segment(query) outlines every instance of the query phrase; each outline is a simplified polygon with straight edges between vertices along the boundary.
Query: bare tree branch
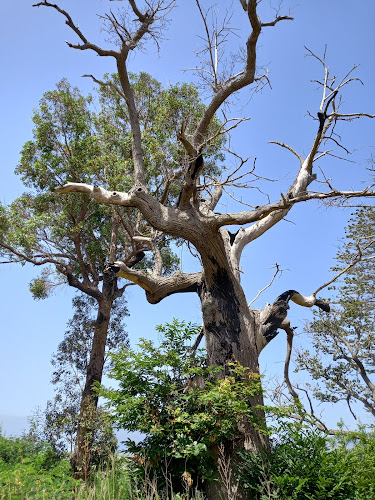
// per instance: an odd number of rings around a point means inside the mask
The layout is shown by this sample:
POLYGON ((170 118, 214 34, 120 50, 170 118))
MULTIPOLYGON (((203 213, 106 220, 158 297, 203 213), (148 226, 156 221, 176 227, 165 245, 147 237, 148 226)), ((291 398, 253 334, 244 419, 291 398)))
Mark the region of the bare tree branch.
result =
POLYGON ((360 242, 357 242, 356 249, 357 247, 357 254, 349 265, 347 265, 344 269, 339 272, 330 280, 322 285, 316 290, 312 293, 315 296, 323 289, 330 285, 334 282, 341 276, 349 271, 353 267, 362 261, 366 261, 371 260, 375 258, 375 256, 363 257, 363 251, 370 247, 374 244, 374 241, 371 241, 361 249, 360 242))
POLYGON ((247 14, 251 27, 252 31, 247 40, 246 45, 246 60, 244 68, 236 77, 230 77, 224 82, 220 86, 212 99, 196 129, 193 138, 193 145, 197 150, 202 143, 206 134, 208 126, 211 122, 213 116, 226 99, 235 92, 257 80, 255 79, 256 61, 256 49, 257 43, 262 27, 262 25, 257 14, 257 0, 250 0, 246 3, 241 1, 241 4, 247 14))
POLYGON ((303 158, 291 147, 290 146, 278 141, 269 141, 270 144, 275 144, 287 149, 293 153, 299 160, 302 165, 303 162, 303 158))
POLYGON ((272 278, 268 284, 260 290, 259 290, 257 294, 253 300, 248 303, 249 307, 256 301, 263 292, 264 291, 271 286, 272 286, 273 283, 278 274, 281 272, 278 264, 276 263, 274 267, 276 268, 276 270, 272 278))
POLYGON ((158 276, 142 271, 129 268, 124 262, 120 261, 115 262, 108 267, 120 277, 124 278, 137 284, 147 292, 146 297, 150 303, 155 304, 159 302, 164 298, 175 293, 190 292, 197 292, 202 279, 202 272, 186 274, 180 271, 166 277, 158 276))
POLYGON ((289 369, 293 347, 294 329, 290 325, 289 319, 285 319, 280 326, 281 329, 284 329, 287 335, 287 350, 286 357, 284 365, 284 381, 291 395, 296 402, 300 403, 298 395, 295 391, 290 381, 289 374, 289 369))
POLYGON ((35 7, 45 6, 53 8, 63 15, 66 19, 65 23, 76 33, 83 43, 84 44, 76 44, 76 45, 66 42, 69 47, 81 50, 91 50, 95 51, 98 55, 103 56, 107 56, 118 57, 119 53, 116 51, 110 50, 106 50, 102 49, 96 45, 89 42, 78 27, 74 23, 72 19, 68 13, 57 5, 51 3, 47 1, 43 1, 33 5, 35 7))
POLYGON ((92 75, 90 75, 86 74, 81 76, 84 77, 91 78, 94 82, 103 87, 109 87, 116 91, 125 101, 126 99, 125 94, 112 82, 110 81, 106 82, 98 79, 96 78, 92 75))

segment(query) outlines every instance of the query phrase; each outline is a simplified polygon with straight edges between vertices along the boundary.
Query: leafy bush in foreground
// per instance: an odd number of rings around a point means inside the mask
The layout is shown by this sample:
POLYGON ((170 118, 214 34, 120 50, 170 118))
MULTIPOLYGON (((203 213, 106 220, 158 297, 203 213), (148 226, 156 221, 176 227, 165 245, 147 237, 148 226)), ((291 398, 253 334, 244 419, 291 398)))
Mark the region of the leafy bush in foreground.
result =
POLYGON ((271 452, 261 456, 255 456, 250 452, 240 451, 239 479, 241 487, 251 493, 253 499, 262 500, 268 498, 292 500, 297 499, 324 499, 367 500, 375 498, 375 433, 355 432, 348 435, 338 435, 332 439, 314 427, 308 427, 303 424, 289 423, 283 423, 271 441, 272 445, 271 452))
POLYGON ((236 364, 231 364, 231 374, 218 380, 214 376, 220 368, 207 366, 205 352, 197 352, 194 357, 188 344, 198 333, 200 328, 174 320, 172 324, 157 327, 162 336, 160 345, 156 346, 150 341, 141 339, 138 351, 127 348, 116 354, 111 354, 112 368, 110 377, 119 382, 119 389, 100 389, 100 395, 106 397, 113 414, 113 418, 118 428, 141 432, 146 436, 138 443, 128 440, 126 444, 128 453, 132 455, 135 469, 142 472, 146 468, 157 475, 160 486, 170 480, 176 490, 183 490, 186 480, 194 488, 202 480, 212 480, 216 478, 215 464, 211 451, 216 445, 232 437, 237 430, 237 425, 244 417, 260 428, 255 406, 251 405, 252 398, 261 393, 260 376, 236 364))

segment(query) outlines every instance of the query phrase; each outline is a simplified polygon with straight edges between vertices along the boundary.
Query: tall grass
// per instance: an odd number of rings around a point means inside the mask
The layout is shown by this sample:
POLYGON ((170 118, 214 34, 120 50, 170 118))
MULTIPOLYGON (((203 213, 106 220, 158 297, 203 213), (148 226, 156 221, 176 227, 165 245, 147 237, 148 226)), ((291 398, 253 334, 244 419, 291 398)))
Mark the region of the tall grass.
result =
MULTIPOLYGON (((150 473, 146 470, 142 480, 138 480, 136 474, 129 468, 129 464, 124 458, 112 457, 109 463, 99 469, 94 473, 91 481, 86 484, 71 477, 71 470, 69 462, 53 456, 51 449, 47 447, 36 448, 25 438, 6 438, 0 435, 0 500, 9 500, 121 500, 203 500, 203 496, 186 482, 186 491, 182 493, 174 493, 171 480, 166 479, 166 486, 160 489, 155 475, 150 473)), ((168 470, 164 475, 168 479, 168 470)))
MULTIPOLYGON (((160 490, 155 473, 152 475, 146 469, 145 473, 145 477, 138 481, 136 477, 123 459, 116 459, 114 456, 111 461, 105 468, 97 471, 91 484, 82 484, 77 488, 76 493, 75 500, 171 500, 204 500, 203 494, 190 486, 188 481, 186 481, 185 493, 174 493, 171 481, 167 479, 166 485, 160 490)), ((164 474, 168 477, 167 469, 164 474)))

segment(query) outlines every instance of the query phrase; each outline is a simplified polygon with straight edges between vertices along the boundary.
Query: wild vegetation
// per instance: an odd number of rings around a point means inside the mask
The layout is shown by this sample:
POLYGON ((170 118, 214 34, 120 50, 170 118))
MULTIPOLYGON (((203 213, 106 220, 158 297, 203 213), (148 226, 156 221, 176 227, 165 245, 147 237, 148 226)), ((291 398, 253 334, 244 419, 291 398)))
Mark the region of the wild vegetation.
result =
MULTIPOLYGON (((219 459, 220 475, 226 500, 235 500, 241 488, 251 493, 251 498, 262 500, 267 499, 314 499, 367 500, 375 497, 375 434, 361 431, 330 437, 314 427, 298 423, 280 422, 273 430, 270 453, 262 456, 243 451, 240 460, 235 469, 235 490, 229 489, 232 479, 228 477, 228 466, 219 459)), ((145 464, 141 465, 123 457, 114 457, 94 472, 89 482, 73 479, 69 461, 55 457, 47 444, 37 443, 29 436, 18 438, 8 438, 0 436, 0 498, 8 500, 33 498, 37 499, 118 500, 204 500, 204 492, 198 490, 190 475, 185 473, 183 487, 174 484, 166 461, 163 465, 164 475, 160 483, 158 477, 145 464)))

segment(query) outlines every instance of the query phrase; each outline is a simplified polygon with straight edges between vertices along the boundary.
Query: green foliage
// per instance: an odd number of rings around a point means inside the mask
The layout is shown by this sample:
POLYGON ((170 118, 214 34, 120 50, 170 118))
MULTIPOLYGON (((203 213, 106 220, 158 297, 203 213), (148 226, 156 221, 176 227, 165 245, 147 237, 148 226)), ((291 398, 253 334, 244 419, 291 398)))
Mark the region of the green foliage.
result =
POLYGON ((25 437, 19 438, 12 438, 14 437, 7 438, 0 433, 0 459, 2 463, 10 464, 13 465, 23 459, 28 457, 37 452, 40 451, 41 447, 40 443, 25 437))
POLYGON ((93 115, 90 109, 91 96, 84 97, 77 88, 72 88, 67 80, 63 79, 57 85, 55 90, 46 92, 40 102, 39 108, 35 112, 33 118, 34 126, 34 139, 25 144, 21 153, 21 160, 16 170, 26 186, 31 187, 40 192, 53 189, 56 185, 70 181, 78 181, 78 175, 81 182, 90 181, 93 162, 96 156, 100 154, 99 140, 94 133, 93 115))
POLYGON ((133 500, 145 498, 137 495, 137 487, 132 478, 129 470, 125 463, 123 458, 112 456, 107 463, 102 464, 93 476, 91 483, 82 484, 78 490, 76 496, 76 500, 133 500))
POLYGON ((63 459, 51 462, 48 458, 51 452, 49 448, 43 444, 37 450, 32 448, 34 443, 27 438, 0 438, 0 454, 6 449, 17 448, 18 457, 9 462, 5 462, 0 457, 0 500, 24 500, 32 498, 39 500, 99 500, 162 500, 169 498, 176 500, 204 500, 198 491, 188 491, 182 494, 173 492, 169 486, 168 490, 159 488, 155 476, 150 477, 146 472, 146 480, 142 483, 130 470, 124 457, 111 456, 109 460, 101 465, 92 475, 91 481, 85 483, 72 478, 69 462, 63 459), (19 453, 19 446, 28 447, 28 452, 19 453))
MULTIPOLYGON (((64 384, 65 388, 69 386, 68 390, 73 392, 77 389, 77 385, 83 385, 85 379, 90 357, 91 349, 96 323, 96 318, 97 312, 95 299, 81 294, 73 298, 72 305, 73 314, 67 325, 67 329, 64 336, 51 360, 54 370, 52 380, 52 384, 64 384)), ((121 343, 124 346, 128 344, 127 334, 124 328, 123 320, 129 315, 125 299, 121 297, 113 303, 111 313, 106 346, 106 351, 110 351, 114 352, 118 350, 121 343)))
POLYGON ((208 367, 202 350, 193 356, 188 342, 200 331, 196 326, 175 321, 157 328, 162 337, 159 347, 152 342, 141 338, 138 351, 126 348, 115 354, 111 354, 112 368, 109 376, 119 383, 118 389, 100 388, 100 395, 106 398, 117 427, 132 431, 138 431, 145 435, 142 442, 126 441, 127 451, 131 453, 136 467, 143 470, 145 466, 156 471, 160 480, 163 480, 163 463, 168 462, 168 470, 176 484, 181 484, 181 477, 185 470, 193 476, 211 480, 215 477, 214 462, 211 452, 213 448, 221 442, 232 438, 237 431, 237 423, 245 417, 254 425, 265 431, 255 414, 256 407, 251 405, 252 398, 261 392, 259 376, 236 364, 231 365, 231 374, 217 378, 221 369, 217 367, 208 367))
POLYGON ((0 435, 0 499, 17 499, 22 500, 26 498, 56 498, 70 500, 75 487, 79 483, 70 476, 70 463, 66 460, 59 460, 50 447, 27 436, 20 438, 6 438, 0 435))
MULTIPOLYGON (((34 123, 33 138, 24 145, 16 172, 30 190, 7 207, 0 206, 0 252, 12 262, 43 264, 45 271, 29 285, 35 299, 45 298, 57 286, 66 283, 92 295, 93 291, 87 283, 97 288, 102 281, 109 250, 113 226, 113 208, 97 203, 87 196, 75 195, 67 197, 55 195, 52 189, 69 181, 100 185, 108 189, 129 190, 134 184, 131 130, 127 108, 123 99, 114 89, 118 82, 115 76, 105 76, 106 85, 98 89, 99 97, 94 107, 92 96, 84 96, 64 79, 57 84, 56 89, 45 93, 32 118, 34 123)), ((186 153, 177 137, 183 123, 187 138, 205 110, 195 86, 184 83, 165 88, 147 73, 129 76, 139 113, 148 189, 166 205, 173 205, 178 197, 186 162, 186 153)), ((117 250, 115 260, 131 254, 134 250, 134 230, 149 236, 150 228, 135 208, 117 207, 116 212, 122 219, 121 230, 117 229, 117 250)), ((214 138, 205 150, 205 174, 218 175, 223 157, 220 151, 226 139, 219 133, 221 124, 215 117, 209 133, 214 138)), ((157 241, 163 260, 163 275, 170 274, 178 266, 178 259, 171 249, 172 238, 162 234, 157 241)), ((144 269, 153 266, 153 254, 146 247, 146 258, 137 266, 144 269)))
POLYGON ((271 452, 258 457, 247 451, 241 451, 239 470, 240 485, 251 494, 253 499, 312 499, 366 499, 375 498, 375 454, 375 434, 354 433, 350 436, 340 436, 333 439, 324 434, 313 427, 307 427, 303 424, 283 423, 281 427, 277 429, 271 442, 271 452))
POLYGON ((323 313, 315 315, 315 320, 307 326, 312 339, 312 349, 300 352, 297 357, 297 370, 307 370, 314 379, 322 382, 314 391, 314 396, 322 402, 357 401, 375 417, 374 375, 375 343, 375 310, 373 306, 375 298, 374 274, 375 270, 373 257, 375 249, 374 237, 375 225, 375 209, 368 207, 357 211, 346 229, 346 236, 336 257, 337 265, 333 270, 337 271, 356 261, 361 253, 362 260, 347 271, 341 283, 336 286, 336 296, 332 313, 328 315, 323 313))
POLYGON ((334 440, 334 444, 340 445, 340 449, 346 451, 348 458, 348 474, 351 479, 352 487, 355 492, 353 496, 356 500, 365 500, 375 498, 375 432, 373 428, 370 433, 360 428, 359 431, 353 432, 346 434, 340 435, 334 440))
POLYGON ((44 299, 48 297, 48 289, 46 281, 40 278, 36 278, 31 281, 29 285, 29 289, 32 294, 34 299, 38 300, 39 299, 44 299))

